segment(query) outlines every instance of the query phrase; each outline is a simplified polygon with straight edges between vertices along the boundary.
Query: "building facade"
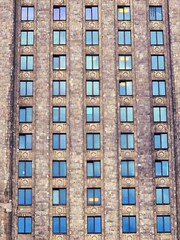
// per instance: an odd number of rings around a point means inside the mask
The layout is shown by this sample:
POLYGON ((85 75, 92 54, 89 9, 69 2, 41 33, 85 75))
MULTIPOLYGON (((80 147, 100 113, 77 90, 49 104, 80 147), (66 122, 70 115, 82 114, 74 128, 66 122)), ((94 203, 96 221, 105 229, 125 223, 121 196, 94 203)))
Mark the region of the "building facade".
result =
POLYGON ((110 240, 180 240, 180 86, 180 55, 179 51, 180 37, 180 9, 178 0, 15 0, 0 0, 1 18, 0 53, 0 94, 1 100, 0 133, 0 239, 5 240, 50 240, 110 240))

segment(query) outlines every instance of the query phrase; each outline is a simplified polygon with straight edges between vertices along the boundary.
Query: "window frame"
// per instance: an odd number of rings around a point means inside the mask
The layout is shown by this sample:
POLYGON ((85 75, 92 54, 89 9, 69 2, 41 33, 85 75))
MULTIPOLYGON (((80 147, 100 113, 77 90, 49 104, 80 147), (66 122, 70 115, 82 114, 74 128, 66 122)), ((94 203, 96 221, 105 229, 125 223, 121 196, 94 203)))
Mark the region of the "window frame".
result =
POLYGON ((149 8, 149 21, 163 21, 163 10, 161 5, 156 6, 154 5, 150 5, 149 8), (161 19, 159 19, 161 20, 157 19, 157 8, 161 8, 161 19), (155 8, 153 9, 155 9, 155 19, 151 19, 151 9, 155 8))
POLYGON ((28 160, 20 160, 18 163, 18 178, 32 178, 32 161, 28 160), (21 164, 25 165, 23 166, 24 172, 24 176, 21 176, 20 173, 20 164, 21 164), (27 164, 31 164, 31 169, 30 174, 31 172, 30 176, 28 173, 27 175, 27 168, 29 168, 29 166, 27 166, 27 164))
POLYGON ((134 134, 135 133, 127 132, 121 132, 120 135, 120 146, 121 150, 125 150, 129 149, 130 150, 134 150, 135 149, 134 134), (125 143, 126 147, 122 147, 122 137, 123 135, 126 136, 126 145, 125 143), (128 146, 132 144, 129 143, 130 140, 129 137, 132 136, 133 143, 132 141, 133 145, 133 147, 128 146))
POLYGON ((98 54, 86 54, 85 59, 86 59, 85 64, 86 62, 85 67, 86 65, 86 71, 98 71, 100 68, 100 59, 98 54), (92 68, 88 67, 88 61, 90 61, 92 67, 90 67, 92 68), (97 58, 97 67, 96 64, 94 62, 96 61, 93 59, 97 58), (89 59, 91 60, 88 60, 89 59))
POLYGON ((163 30, 150 30, 150 45, 153 46, 164 46, 164 34, 163 30), (155 42, 157 43, 153 44, 152 41, 152 37, 153 31, 155 33, 156 37, 155 36, 156 40, 155 42), (162 33, 162 43, 158 43, 159 41, 158 37, 158 33, 162 33))
POLYGON ((18 228, 18 234, 31 234, 32 232, 32 217, 30 216, 18 216, 18 224, 17 222, 18 228), (24 231, 22 232, 20 232, 19 226, 20 222, 20 219, 24 220, 23 221, 23 225, 24 231), (27 220, 30 220, 30 231, 27 231, 27 226, 29 226, 29 223, 27 223, 27 220))
POLYGON ((20 46, 33 46, 34 44, 34 30, 21 30, 20 39, 20 46), (25 33, 26 33, 26 39, 25 37, 26 41, 26 44, 22 44, 22 34, 25 33), (29 44, 29 37, 30 39, 29 35, 30 33, 33 34, 32 38, 32 42, 33 43, 29 44))
POLYGON ((119 83, 119 95, 120 97, 129 96, 133 97, 133 84, 132 80, 120 80, 119 83), (128 87, 127 84, 129 83, 132 85, 130 86, 132 94, 128 94, 122 95, 121 92, 122 91, 121 88, 121 84, 125 83, 123 84, 125 84, 124 90, 125 88, 125 93, 129 92, 128 91, 128 87))
POLYGON ((130 6, 118 6, 118 16, 117 17, 118 21, 131 21, 131 10, 130 6), (125 13, 125 9, 128 8, 129 10, 129 18, 128 19, 124 16, 126 16, 125 13), (122 20, 121 18, 120 20, 119 12, 122 8, 123 12, 122 10, 123 16, 122 20))
POLYGON ((55 178, 66 178, 67 176, 67 161, 65 160, 53 160, 52 165, 52 177, 55 178), (57 177, 54 173, 54 166, 55 168, 54 163, 58 163, 58 171, 59 175, 57 177), (61 170, 62 166, 60 166, 63 162, 65 165, 65 175, 63 175, 61 174, 61 170))
POLYGON ((101 161, 99 160, 88 160, 87 163, 86 168, 87 178, 100 178, 101 176, 101 161), (89 168, 88 164, 91 164, 92 162, 92 171, 93 173, 91 177, 88 173, 88 166, 89 168), (95 163, 98 163, 99 165, 99 173, 96 177, 95 171, 96 173, 95 167, 95 163))
POLYGON ((166 95, 166 81, 164 80, 153 80, 152 83, 152 96, 155 97, 162 96, 160 97, 165 97, 166 95), (154 84, 157 83, 158 87, 158 92, 159 94, 158 95, 154 94, 155 89, 153 88, 155 88, 154 84), (164 90, 164 94, 163 95, 159 93, 161 93, 162 92, 161 87, 160 83, 161 85, 163 82, 164 87, 163 85, 165 92, 164 90))
POLYGON ((53 150, 59 151, 63 151, 67 149, 67 134, 65 133, 53 133, 52 140, 52 146, 53 150), (64 137, 65 137, 65 143, 62 145, 65 145, 65 147, 61 147, 61 136, 64 137), (55 142, 54 144, 55 139, 54 138, 56 135, 58 137, 57 141, 58 139, 58 145, 57 143, 58 147, 57 149, 55 146, 55 142))
POLYGON ((153 122, 156 123, 160 123, 158 122, 165 123, 167 122, 167 116, 168 118, 167 111, 167 107, 165 106, 153 106, 153 122), (158 120, 155 119, 156 115, 155 112, 156 108, 158 111, 157 115, 158 113, 158 120), (162 120, 163 116, 163 112, 165 115, 165 120, 162 120), (162 111, 166 110, 165 111, 165 112, 162 111))
POLYGON ((169 187, 156 187, 156 205, 170 205, 170 191, 169 187), (165 191, 169 192, 168 193, 168 200, 166 203, 165 197, 166 199, 165 193, 166 195, 165 191), (161 195, 159 197, 158 193, 159 194, 161 195), (159 190, 159 193, 158 192, 159 190))
POLYGON ((156 218, 156 227, 157 233, 171 233, 171 216, 169 215, 157 215, 156 218), (169 226, 169 230, 165 230, 166 228, 164 227, 167 227, 167 222, 165 222, 165 218, 168 217, 168 221, 170 225, 169 226), (159 224, 162 224, 163 230, 164 231, 160 231, 158 227, 159 224), (158 219, 161 220, 163 221, 160 223, 159 223, 158 219))
POLYGON ((53 106, 52 111, 52 122, 55 123, 66 123, 67 117, 67 113, 66 106, 53 106), (58 113, 58 119, 56 120, 54 120, 55 116, 54 110, 57 109, 58 113), (65 111, 64 112, 64 117, 62 120, 62 115, 61 110, 65 111))
POLYGON ((33 81, 31 80, 20 80, 19 87, 19 96, 22 97, 33 97, 33 81), (27 85, 29 84, 32 84, 31 88, 32 90, 32 94, 29 95, 28 93, 27 95, 29 88, 27 85), (21 93, 22 91, 21 87, 24 87, 25 89, 26 95, 22 95, 21 93), (21 84, 25 84, 25 86, 21 86, 21 84))
POLYGON ((98 5, 91 5, 93 6, 89 5, 86 5, 85 8, 85 21, 99 21, 99 10, 98 5), (93 15, 93 8, 97 8, 97 18, 93 17, 94 13, 93 15), (91 13, 90 16, 91 14, 91 18, 89 19, 87 19, 87 9, 90 9, 91 13))
POLYGON ((67 234, 67 217, 65 216, 53 216, 52 219, 52 231, 53 235, 59 234, 63 235, 67 234), (55 226, 54 220, 57 219, 58 219, 58 224, 59 222, 58 226, 59 224, 58 229, 60 231, 54 231, 54 224, 55 226), (65 221, 65 231, 60 230, 62 229, 61 224, 61 220, 64 219, 65 221))
POLYGON ((98 80, 86 80, 86 97, 99 97, 100 95, 100 81, 98 80), (90 90, 92 90, 92 94, 91 95, 87 94, 88 92, 88 83, 92 83, 92 87, 91 85, 92 89, 90 90), (98 90, 99 94, 97 96, 95 93, 95 88, 94 84, 97 83, 98 85, 98 90))
POLYGON ((52 205, 55 206, 66 206, 67 204, 67 189, 65 188, 53 188, 52 191, 52 205), (54 203, 54 192, 57 191, 58 193, 58 203, 54 203), (65 194, 64 192, 65 196, 63 197, 61 196, 64 194, 62 193, 64 190, 65 194), (66 199, 64 200, 66 201, 62 201, 62 200, 62 198, 65 198, 63 200, 66 199))
POLYGON ((132 123, 134 122, 134 107, 132 106, 120 106, 119 109, 119 118, 120 122, 125 123, 125 122, 132 123), (122 114, 123 116, 122 112, 123 108, 125 112, 125 120, 122 119, 122 114), (131 119, 131 115, 132 113, 132 117, 131 119), (129 112, 130 110, 130 114, 129 112))
POLYGON ((66 21, 67 19, 67 10, 66 5, 57 5, 59 6, 55 5, 53 7, 53 21, 56 21, 54 22, 59 21, 66 21), (61 16, 61 8, 65 8, 65 19, 62 19, 61 16), (59 18, 57 19, 55 19, 55 11, 54 13, 55 9, 58 9, 59 13, 59 18))
POLYGON ((66 80, 53 80, 52 89, 52 96, 55 97, 61 96, 66 97, 67 91, 67 85, 66 80), (58 83, 58 91, 59 95, 55 95, 54 92, 55 94, 55 88, 54 84, 57 83, 58 83), (61 94, 61 92, 62 88, 61 83, 65 83, 65 87, 64 85, 65 89, 65 94, 61 94))
POLYGON ((122 218, 122 233, 136 233, 137 231, 137 223, 136 216, 134 215, 123 215, 122 218), (126 230, 125 231, 124 226, 125 222, 124 224, 125 219, 127 219, 128 225, 128 229, 126 230), (132 225, 131 221, 134 221, 135 225, 132 226, 135 228, 135 230, 131 230, 131 223, 132 225))
POLYGON ((86 46, 98 46, 99 44, 99 31, 97 30, 89 30, 89 29, 85 31, 85 42, 86 46), (91 41, 90 42, 92 43, 87 43, 87 36, 88 32, 90 35, 90 39, 91 41), (97 36, 97 44, 96 41, 94 39, 94 35, 96 32, 97 36))
POLYGON ((132 55, 130 54, 119 54, 118 57, 118 67, 119 71, 132 71, 133 67, 132 55), (120 64, 121 66, 121 58, 124 58, 123 64, 124 66, 125 67, 121 68, 120 64), (127 58, 130 58, 130 67, 128 67, 127 58))
POLYGON ((102 232, 102 217, 100 216, 87 216, 87 234, 101 234, 102 232), (90 221, 91 220, 93 225, 92 230, 92 231, 89 230, 90 226, 89 227, 90 223, 89 223, 90 221), (100 225, 99 227, 101 228, 97 229, 97 225, 98 226, 96 223, 97 219, 100 225))
POLYGON ((135 187, 127 188, 123 187, 121 190, 122 204, 123 205, 136 205, 136 189, 135 187), (124 196, 123 195, 126 190, 127 192, 127 201, 124 200, 124 196), (131 197, 133 193, 133 198, 131 201, 131 197))
POLYGON ((86 133, 86 149, 89 150, 100 150, 101 148, 101 138, 100 133, 86 133), (92 139, 92 147, 88 147, 88 135, 90 137, 91 135, 92 139), (99 142, 97 148, 95 145, 95 136, 98 136, 98 140, 99 142))
POLYGON ((64 47, 67 43, 67 41, 66 30, 53 30, 53 45, 56 46, 63 45, 64 47), (55 41, 55 36, 54 35, 57 31, 58 35, 59 40, 58 38, 59 42, 58 40, 59 43, 55 43, 54 39, 55 41), (65 42, 63 43, 62 44, 61 34, 62 32, 65 33, 65 40, 64 38, 65 42))
POLYGON ((132 45, 131 30, 125 30, 119 29, 118 32, 118 45, 121 46, 131 46, 132 45), (120 39, 121 39, 120 35, 121 31, 123 34, 123 41, 124 43, 120 43, 120 39), (130 34, 130 39, 129 37, 130 42, 128 43, 125 42, 127 42, 127 38, 129 38, 125 35, 128 33, 130 34))
POLYGON ((32 123, 33 121, 33 107, 29 106, 23 107, 24 106, 20 106, 19 109, 19 123, 23 123, 21 124, 26 123, 32 123), (24 110, 25 112, 25 118, 23 122, 21 119, 21 115, 22 113, 20 112, 24 110), (28 110, 31 110, 31 116, 29 117, 28 116, 28 110), (29 119, 28 121, 28 117, 29 119))
POLYGON ((20 133, 19 136, 19 142, 18 147, 19 145, 18 149, 21 150, 26 150, 24 151, 32 150, 33 146, 33 141, 32 134, 30 133, 20 133), (20 148, 20 138, 23 137, 24 138, 23 142, 23 146, 24 145, 26 146, 24 148, 20 148), (30 138, 29 140, 32 141, 30 143, 30 147, 27 147, 27 137, 31 137, 30 138))
POLYGON ((53 61, 52 65, 53 67, 53 71, 63 71, 67 70, 67 59, 66 54, 62 54, 58 55, 53 55, 53 61), (55 59, 58 59, 58 68, 55 68, 55 59), (63 61, 63 63, 60 62, 63 61), (64 66, 61 66, 62 65, 64 66))
POLYGON ((101 204, 101 188, 87 188, 87 206, 100 206, 101 204), (90 191, 94 192, 93 193, 92 195, 93 195, 91 203, 89 200, 90 198, 89 194, 90 196, 90 191), (96 203, 96 199, 98 194, 99 198, 99 202, 98 199, 96 203))
POLYGON ((32 204, 32 188, 18 188, 18 206, 31 206, 32 204), (24 194, 23 199, 23 203, 20 203, 20 191, 23 191, 23 196, 24 194), (28 191, 30 195, 30 203, 28 202, 27 197, 28 191))
POLYGON ((154 133, 154 149, 157 150, 168 150, 169 143, 168 142, 168 133, 167 132, 163 132, 161 133, 154 133), (162 138, 163 135, 166 135, 167 143, 166 145, 168 146, 166 147, 161 146, 164 144, 162 144, 164 140, 162 138), (160 147, 157 147, 156 144, 156 139, 159 135, 160 141, 157 139, 159 141, 158 145, 160 145, 160 147))
POLYGON ((154 71, 165 71, 166 67, 165 66, 165 55, 161 54, 162 55, 151 55, 151 70, 154 71), (163 60, 163 66, 161 69, 160 64, 160 58, 164 59, 163 60), (153 65, 153 59, 156 59, 154 61, 156 61, 155 66, 153 66, 154 64, 153 65), (154 67, 157 66, 157 68, 154 67))
POLYGON ((34 21, 35 19, 35 10, 34 6, 21 6, 21 21, 24 21, 22 22, 27 21, 34 21), (23 16, 22 11, 23 7, 24 8, 28 9, 25 11, 27 11, 26 15, 27 13, 27 19, 22 19, 23 16), (32 8, 33 10, 33 19, 29 19, 29 9, 32 8))
POLYGON ((169 177, 169 161, 167 160, 155 160, 155 177, 164 177, 162 178, 166 177, 169 177), (158 175, 157 172, 156 165, 159 164, 160 162, 160 165, 161 175, 158 175), (165 174, 163 168, 163 163, 166 163, 167 165, 167 170, 168 174, 165 174))
POLYGON ((130 178, 135 177, 135 165, 135 161, 133 160, 123 160, 125 159, 121 160, 121 173, 121 177, 126 178, 130 178), (127 172, 126 176, 125 174, 122 174, 123 173, 122 168, 123 170, 122 163, 126 163, 127 167, 126 165, 127 170, 126 168, 127 172), (133 172, 134 174, 132 175, 130 175, 130 168, 129 164, 132 163, 133 163, 133 172))
POLYGON ((20 71, 34 71, 34 55, 21 55, 20 58, 20 71), (22 68, 22 62, 23 60, 21 59, 25 58, 25 68, 22 68), (32 67, 30 63, 30 62, 31 62, 32 59, 32 67), (30 67, 29 65, 30 64, 30 67))
POLYGON ((100 121, 100 107, 98 106, 86 106, 86 123, 99 123, 100 121), (92 110, 92 119, 90 120, 88 120, 88 117, 87 110, 91 108, 92 110), (95 114, 96 116, 95 112, 96 110, 99 111, 98 114, 98 120, 95 119, 95 114))

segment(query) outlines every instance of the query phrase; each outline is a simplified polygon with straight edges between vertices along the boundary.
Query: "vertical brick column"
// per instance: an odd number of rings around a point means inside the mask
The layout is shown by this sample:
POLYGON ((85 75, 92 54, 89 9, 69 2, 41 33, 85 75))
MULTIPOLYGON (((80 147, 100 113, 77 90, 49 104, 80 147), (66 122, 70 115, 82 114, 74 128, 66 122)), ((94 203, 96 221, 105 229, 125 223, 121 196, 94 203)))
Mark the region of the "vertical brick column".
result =
POLYGON ((11 222, 10 218, 11 206, 11 188, 10 190, 11 185, 10 181, 12 176, 10 171, 12 162, 11 156, 11 152, 10 148, 13 148, 10 141, 10 121, 12 120, 10 117, 11 113, 10 104, 12 103, 11 94, 12 89, 11 84, 13 71, 13 27, 14 5, 12 0, 0 0, 0 4, 1 20, 0 29, 1 33, 0 38, 0 95, 1 102, 0 121, 0 168, 1 172, 0 177, 0 239, 6 240, 11 239, 11 222))
POLYGON ((103 167, 104 179, 104 189, 103 193, 104 201, 104 231, 105 239, 119 239, 119 218, 118 216, 119 202, 118 191, 119 193, 118 184, 119 179, 118 168, 119 170, 118 163, 118 136, 119 136, 117 124, 118 119, 117 114, 117 92, 116 85, 117 87, 116 71, 117 67, 115 46, 115 37, 116 31, 114 23, 115 13, 114 1, 104 0, 102 3, 102 8, 101 12, 102 16, 101 20, 102 22, 101 37, 102 49, 101 53, 102 71, 102 79, 103 109, 103 145, 102 145, 104 157, 103 161, 104 165, 103 167))
POLYGON ((82 1, 77 0, 73 0, 69 2, 69 62, 68 66, 69 74, 69 116, 70 152, 70 161, 69 170, 70 178, 69 176, 70 198, 70 239, 74 240, 77 239, 84 239, 84 231, 85 227, 84 216, 84 166, 84 141, 85 137, 83 133, 84 116, 83 109, 84 104, 83 93, 84 89, 83 82, 83 66, 84 68, 83 59, 84 59, 83 52, 82 26, 83 12, 83 5, 82 1))
POLYGON ((36 44, 37 50, 35 58, 35 65, 36 77, 35 84, 36 92, 35 99, 36 103, 35 110, 35 134, 33 146, 35 150, 35 205, 35 239, 46 239, 50 239, 50 218, 49 214, 50 196, 49 176, 50 172, 50 162, 49 158, 50 140, 51 138, 49 128, 50 130, 50 113, 49 115, 50 107, 49 99, 50 95, 49 83, 50 79, 50 66, 52 66, 51 62, 50 53, 50 36, 51 32, 50 27, 51 16, 50 9, 51 8, 49 0, 42 1, 37 1, 37 36, 36 38, 37 42, 36 44))
POLYGON ((147 1, 140 1, 136 0, 132 1, 133 11, 134 37, 134 62, 133 66, 134 68, 136 81, 135 86, 136 103, 137 117, 137 137, 135 143, 137 147, 137 157, 136 161, 138 161, 138 177, 139 193, 137 193, 139 197, 138 199, 139 203, 139 221, 137 221, 139 234, 139 239, 144 240, 150 240, 154 239, 154 206, 153 172, 153 161, 152 156, 153 152, 151 140, 151 121, 152 117, 151 104, 151 98, 150 88, 151 84, 150 71, 150 58, 148 50, 149 46, 149 41, 147 36, 149 35, 148 28, 148 22, 147 1))
POLYGON ((178 234, 177 239, 180 239, 180 73, 180 53, 178 50, 180 42, 180 36, 179 32, 180 30, 180 20, 179 18, 180 14, 179 1, 177 0, 172 0, 167 2, 169 2, 169 15, 170 33, 171 55, 171 73, 173 89, 173 94, 172 92, 173 98, 172 100, 173 104, 173 110, 172 108, 175 123, 174 127, 175 153, 174 151, 175 163, 176 179, 177 195, 176 193, 177 199, 177 208, 178 226, 177 230, 178 234))

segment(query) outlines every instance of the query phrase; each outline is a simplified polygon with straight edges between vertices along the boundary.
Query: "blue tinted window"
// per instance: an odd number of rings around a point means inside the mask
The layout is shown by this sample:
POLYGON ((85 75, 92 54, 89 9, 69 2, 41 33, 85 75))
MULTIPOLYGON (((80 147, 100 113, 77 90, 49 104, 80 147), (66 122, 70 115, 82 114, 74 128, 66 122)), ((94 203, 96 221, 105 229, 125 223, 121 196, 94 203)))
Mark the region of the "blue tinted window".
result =
POLYGON ((34 62, 33 64, 34 58, 33 56, 20 56, 20 70, 25 71, 31 71, 33 70, 33 66, 34 62))
POLYGON ((33 21, 34 19, 34 7, 30 6, 25 6, 21 7, 21 20, 24 21, 33 21))
POLYGON ((94 30, 87 30, 86 33, 86 45, 98 45, 99 43, 99 32, 96 30, 92 31, 94 30))
POLYGON ((166 85, 165 81, 154 81, 153 80, 152 85, 153 96, 165 96, 166 94, 166 85))
POLYGON ((88 217, 87 220, 87 230, 88 234, 97 234, 102 232, 102 226, 101 217, 95 216, 97 217, 88 217))
POLYGON ((20 81, 20 96, 26 96, 28 97, 33 96, 33 81, 20 81))
POLYGON ((99 122, 100 120, 100 108, 98 107, 86 107, 86 121, 89 122, 99 122))
POLYGON ((87 189, 87 205, 100 205, 101 203, 101 189, 92 188, 88 188, 90 189, 87 189))
POLYGON ((53 205, 66 205, 66 200, 67 202, 66 197, 66 189, 53 189, 53 205))
POLYGON ((119 70, 131 70, 132 68, 132 56, 130 55, 119 55, 119 70))
POLYGON ((100 134, 98 133, 91 133, 93 134, 88 133, 86 136, 86 145, 88 150, 96 150, 100 149, 100 134))
POLYGON ((151 21, 162 21, 163 18, 162 13, 162 7, 160 6, 150 6, 149 10, 150 16, 149 17, 151 21))
POLYGON ((131 31, 127 30, 119 30, 118 33, 118 44, 121 45, 131 45, 131 31))
POLYGON ((118 20, 123 21, 130 21, 131 17, 130 12, 130 7, 128 6, 120 6, 122 7, 118 7, 118 20))
POLYGON ((30 234, 32 231, 32 218, 30 217, 18 217, 18 234, 30 234))
POLYGON ((100 177, 101 173, 100 165, 100 161, 88 161, 87 164, 87 177, 100 177))
POLYGON ((132 96, 132 81, 120 81, 119 86, 119 95, 122 96, 127 96, 125 95, 129 96, 132 96))
POLYGON ((54 79, 53 84, 53 96, 66 96, 66 81, 55 81, 54 79))
POLYGON ((99 56, 97 55, 87 55, 86 58, 86 70, 98 70, 99 68, 99 56))
POLYGON ((164 55, 152 55, 151 58, 151 62, 152 70, 164 70, 165 68, 165 62, 164 55))
POLYGON ((88 80, 87 82, 86 80, 86 96, 99 96, 100 94, 100 90, 99 81, 92 81, 88 80))
POLYGON ((20 107, 19 112, 19 122, 22 123, 28 123, 32 122, 32 113, 33 115, 32 107, 20 107))
POLYGON ((136 231, 136 217, 134 216, 123 216, 122 219, 122 232, 125 233, 135 233, 136 231))
POLYGON ((97 21, 98 19, 98 7, 96 6, 86 6, 85 10, 86 14, 86 15, 85 19, 89 21, 97 21))
POLYGON ((134 134, 130 133, 122 133, 120 136, 120 141, 121 139, 120 145, 121 143, 121 149, 134 149, 134 134))
POLYGON ((131 205, 136 204, 136 195, 135 188, 123 188, 122 191, 122 204, 127 205, 131 205))
POLYGON ((32 148, 32 134, 20 134, 19 137, 19 149, 22 150, 31 150, 32 148))
POLYGON ((154 145, 155 149, 168 149, 168 134, 166 133, 156 133, 154 136, 154 145))
POLYGON ((31 205, 32 203, 32 189, 18 189, 18 204, 21 205, 31 205))
POLYGON ((52 227, 53 231, 53 234, 66 234, 67 232, 67 222, 66 217, 53 217, 52 227))
POLYGON ((160 233, 167 233, 171 232, 171 225, 170 220, 171 222, 170 217, 171 216, 157 216, 157 232, 160 233))
POLYGON ((65 21, 66 19, 66 6, 57 6, 59 7, 54 7, 53 12, 53 20, 58 21, 65 21))
POLYGON ((66 31, 64 30, 55 30, 57 31, 53 31, 53 44, 56 45, 65 45, 66 43, 66 31))
POLYGON ((154 122, 166 122, 167 120, 167 107, 153 107, 153 116, 154 122))
POLYGON ((65 150, 66 148, 66 134, 62 134, 64 133, 60 134, 53 134, 53 149, 56 150, 65 150))
POLYGON ((120 121, 123 122, 133 122, 134 118, 133 109, 133 107, 120 107, 120 121))
POLYGON ((58 56, 53 56, 53 70, 65 70, 66 68, 66 55, 56 55, 58 56))
POLYGON ((24 46, 29 45, 33 45, 34 43, 34 31, 21 31, 21 45, 24 46))
POLYGON ((21 177, 32 177, 32 162, 30 161, 19 161, 18 170, 18 176, 21 177))
POLYGON ((150 37, 151 45, 163 45, 164 44, 163 35, 163 31, 151 31, 150 33, 150 37))
POLYGON ((53 107, 53 122, 66 122, 66 107, 53 107))
POLYGON ((167 205, 165 204, 170 204, 170 193, 169 188, 156 188, 156 204, 160 204, 163 205, 161 204, 167 205))
POLYGON ((124 177, 134 177, 135 175, 135 168, 134 161, 132 160, 124 160, 122 161, 121 162, 121 176, 124 177))
POLYGON ((53 177, 66 177, 66 170, 67 172, 66 165, 66 161, 53 161, 53 177))
POLYGON ((156 177, 168 177, 169 175, 169 165, 167 160, 158 160, 160 161, 156 161, 155 164, 155 173, 156 177))

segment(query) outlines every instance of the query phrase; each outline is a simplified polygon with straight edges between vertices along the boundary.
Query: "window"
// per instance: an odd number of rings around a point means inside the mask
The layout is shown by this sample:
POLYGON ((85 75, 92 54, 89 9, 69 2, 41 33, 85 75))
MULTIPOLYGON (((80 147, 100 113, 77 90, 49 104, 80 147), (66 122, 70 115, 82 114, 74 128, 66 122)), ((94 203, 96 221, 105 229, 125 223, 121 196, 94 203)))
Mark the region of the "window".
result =
POLYGON ((22 46, 33 45, 34 43, 34 31, 21 31, 21 44, 22 46))
POLYGON ((100 94, 100 90, 99 81, 95 81, 87 80, 86 83, 86 96, 94 96, 92 97, 96 96, 99 96, 100 94))
POLYGON ((119 84, 119 95, 122 96, 132 96, 133 91, 132 88, 132 81, 120 81, 119 84))
POLYGON ((131 31, 127 30, 119 30, 118 33, 118 44, 121 45, 131 45, 131 31))
POLYGON ((21 20, 24 21, 33 21, 34 19, 34 7, 32 6, 25 6, 27 7, 24 6, 22 7, 21 8, 21 20))
POLYGON ((66 107, 53 107, 53 122, 62 122, 60 123, 66 122, 66 107))
POLYGON ((98 133, 90 133, 86 134, 86 142, 87 150, 96 150, 100 149, 100 134, 98 133))
POLYGON ((19 150, 31 150, 32 148, 32 134, 20 134, 19 137, 19 150))
POLYGON ((28 123, 32 122, 32 116, 33 112, 32 111, 32 107, 20 107, 19 112, 19 122, 22 123, 28 123))
POLYGON ((33 69, 33 58, 34 60, 33 56, 21 56, 20 59, 20 70, 23 71, 32 71, 33 69))
POLYGON ((166 82, 164 81, 153 81, 152 84, 152 88, 153 96, 165 96, 166 94, 166 82))
POLYGON ((85 19, 88 21, 97 21, 98 19, 98 6, 86 6, 85 9, 86 14, 85 19))
POLYGON ((100 177, 101 175, 101 170, 100 161, 97 161, 93 160, 91 161, 87 161, 87 177, 93 177, 97 178, 95 177, 100 177))
POLYGON ((136 216, 123 216, 122 219, 122 232, 125 233, 136 233, 136 216))
POLYGON ((52 226, 53 224, 52 228, 53 230, 53 234, 66 234, 67 232, 67 220, 65 216, 60 216, 62 217, 53 217, 52 226))
POLYGON ((66 197, 66 189, 64 188, 60 189, 53 189, 53 205, 66 205, 67 200, 66 197))
POLYGON ((19 161, 18 168, 18 177, 23 178, 27 178, 32 177, 32 161, 19 161))
POLYGON ((66 19, 66 6, 55 6, 53 9, 53 20, 56 21, 65 21, 66 19))
POLYGON ((21 188, 23 189, 18 189, 18 204, 21 205, 31 205, 32 203, 32 189, 30 189, 26 188, 28 189, 21 188))
POLYGON ((167 108, 165 107, 153 107, 153 116, 154 122, 166 122, 167 120, 167 108))
POLYGON ((87 217, 87 233, 90 234, 98 234, 102 232, 102 221, 100 216, 90 216, 92 217, 87 217))
POLYGON ((53 83, 53 96, 66 96, 66 81, 62 81, 64 80, 61 81, 57 80, 58 81, 54 80, 53 83))
POLYGON ((86 55, 86 70, 98 70, 99 68, 99 56, 97 55, 86 55))
POLYGON ((132 70, 132 56, 130 55, 119 55, 119 70, 132 70))
POLYGON ((122 7, 118 7, 118 20, 123 21, 130 21, 131 18, 130 13, 130 7, 128 6, 120 6, 122 7))
POLYGON ((67 168, 66 163, 66 161, 53 161, 52 173, 53 177, 59 177, 63 178, 61 177, 66 177, 67 168))
POLYGON ((120 135, 120 139, 121 149, 134 149, 134 134, 132 133, 121 133, 120 135))
POLYGON ((164 55, 152 55, 151 58, 151 62, 152 70, 165 70, 165 62, 164 55))
POLYGON ((66 43, 66 31, 64 30, 55 30, 57 31, 53 31, 53 44, 56 45, 65 45, 66 43))
POLYGON ((87 205, 100 205, 101 203, 101 189, 95 188, 90 188, 88 189, 87 190, 87 205))
POLYGON ((53 150, 66 150, 66 134, 62 133, 58 134, 53 134, 53 150))
POLYGON ((170 216, 168 215, 166 216, 157 216, 157 232, 160 233, 170 233, 171 231, 171 223, 170 216))
POLYGON ((168 134, 166 133, 155 133, 154 136, 154 146, 156 150, 161 149, 168 149, 168 134))
POLYGON ((66 68, 66 56, 64 55, 56 55, 58 56, 53 56, 53 70, 65 70, 66 68))
POLYGON ((86 122, 99 122, 100 120, 100 108, 98 107, 86 107, 86 122))
POLYGON ((125 205, 132 205, 136 204, 136 193, 135 188, 123 188, 122 191, 122 204, 125 205))
POLYGON ((124 177, 134 177, 135 175, 135 165, 133 160, 122 160, 121 163, 121 176, 124 177))
POLYGON ((162 11, 162 7, 160 6, 150 6, 149 9, 150 17, 149 15, 150 21, 162 21, 163 20, 162 11))
POLYGON ((120 107, 120 121, 123 122, 133 122, 134 118, 133 113, 133 107, 120 107))
POLYGON ((169 188, 156 188, 156 204, 160 205, 158 204, 165 205, 170 204, 170 193, 169 188))
POLYGON ((163 31, 150 31, 150 39, 151 45, 164 45, 163 35, 163 31))
POLYGON ((30 234, 32 231, 32 217, 18 217, 18 234, 30 234))
POLYGON ((99 32, 96 30, 86 30, 86 45, 98 45, 99 43, 99 32))
POLYGON ((167 160, 156 160, 155 163, 155 173, 156 177, 168 177, 169 175, 169 164, 167 160))
POLYGON ((29 97, 33 96, 33 81, 20 81, 20 96, 25 97, 29 97))

